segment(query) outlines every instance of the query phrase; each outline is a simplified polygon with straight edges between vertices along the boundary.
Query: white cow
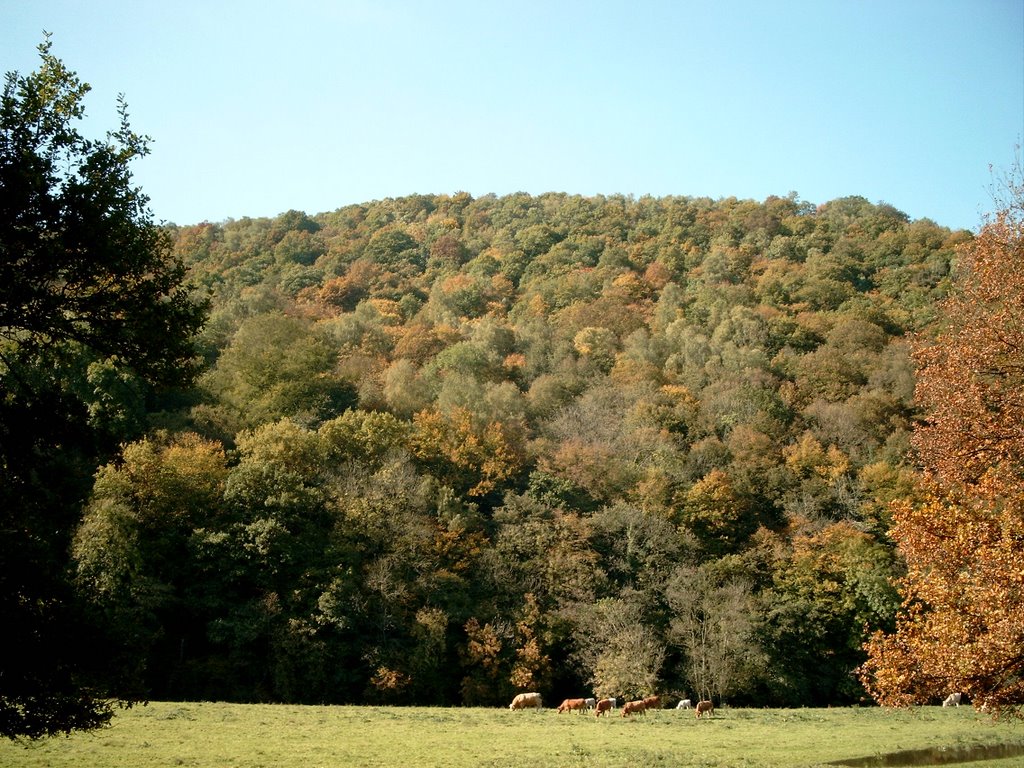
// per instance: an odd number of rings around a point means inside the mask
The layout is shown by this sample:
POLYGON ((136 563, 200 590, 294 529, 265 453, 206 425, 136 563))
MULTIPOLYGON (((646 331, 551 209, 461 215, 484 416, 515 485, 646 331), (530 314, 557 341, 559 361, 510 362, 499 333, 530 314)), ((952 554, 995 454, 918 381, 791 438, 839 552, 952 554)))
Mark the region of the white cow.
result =
POLYGON ((536 692, 530 692, 528 693, 521 693, 515 696, 509 707, 510 710, 516 710, 528 708, 535 708, 540 709, 542 706, 542 701, 541 694, 536 692))
POLYGON ((585 707, 588 711, 593 710, 596 706, 596 698, 585 698, 585 707))
POLYGON ((690 699, 681 699, 676 706, 676 710, 683 709, 692 709, 692 703, 690 699))
POLYGON ((953 693, 948 696, 943 702, 942 707, 948 707, 952 706, 959 707, 961 702, 962 694, 960 693, 953 693))

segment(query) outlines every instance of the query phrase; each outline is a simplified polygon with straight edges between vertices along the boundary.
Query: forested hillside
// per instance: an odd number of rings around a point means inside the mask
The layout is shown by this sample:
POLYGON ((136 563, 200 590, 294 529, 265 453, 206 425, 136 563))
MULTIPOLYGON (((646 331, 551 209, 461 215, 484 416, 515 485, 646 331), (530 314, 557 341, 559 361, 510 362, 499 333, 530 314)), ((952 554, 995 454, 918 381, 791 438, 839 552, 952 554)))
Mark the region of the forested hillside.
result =
POLYGON ((505 705, 516 690, 541 690, 548 700, 571 694, 684 694, 757 705, 825 705, 860 701, 864 694, 855 675, 869 632, 892 626, 899 599, 889 580, 901 569, 887 536, 887 502, 912 494, 913 371, 906 334, 931 331, 957 244, 972 237, 853 196, 814 207, 793 196, 765 200, 456 194, 383 200, 310 217, 302 213, 170 229, 176 251, 211 310, 201 343, 206 369, 196 389, 158 392, 124 375, 98 384, 94 417, 135 438, 98 473, 74 549, 78 580, 124 653, 111 661, 142 675, 151 698, 505 705))

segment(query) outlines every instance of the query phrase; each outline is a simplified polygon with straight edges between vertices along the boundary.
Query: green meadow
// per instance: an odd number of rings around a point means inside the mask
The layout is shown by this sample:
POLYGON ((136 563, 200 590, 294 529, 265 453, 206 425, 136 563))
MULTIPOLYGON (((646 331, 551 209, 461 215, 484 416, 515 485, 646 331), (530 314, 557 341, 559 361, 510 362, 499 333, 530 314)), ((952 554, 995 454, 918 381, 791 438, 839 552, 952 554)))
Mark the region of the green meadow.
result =
POLYGON ((966 707, 951 709, 933 707, 902 711, 868 708, 770 710, 724 709, 710 719, 696 720, 692 711, 663 710, 624 720, 617 709, 611 717, 558 713, 554 710, 510 712, 506 709, 338 706, 246 705, 218 703, 154 703, 118 713, 108 729, 38 742, 0 742, 0 766, 35 768, 136 768, 178 766, 229 768, 314 768, 340 766, 546 767, 661 766, 813 766, 927 749, 935 752, 913 763, 875 762, 879 765, 916 764, 969 764, 1003 768, 1024 763, 1024 722, 996 723, 966 707), (951 762, 990 747, 1002 749, 1002 756, 981 763, 951 762), (1017 746, 1021 754, 1015 757, 1007 754, 1017 746))

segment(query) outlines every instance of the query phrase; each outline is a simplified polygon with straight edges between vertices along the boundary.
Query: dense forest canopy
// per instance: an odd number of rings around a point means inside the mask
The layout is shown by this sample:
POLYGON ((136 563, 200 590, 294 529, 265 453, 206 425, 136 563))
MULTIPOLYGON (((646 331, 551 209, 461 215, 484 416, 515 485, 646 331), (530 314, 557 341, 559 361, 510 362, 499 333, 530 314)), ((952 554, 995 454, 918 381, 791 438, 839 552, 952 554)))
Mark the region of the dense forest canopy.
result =
POLYGON ((826 705, 864 700, 856 670, 869 632, 892 629, 899 603, 892 581, 902 570, 889 538, 889 501, 914 495, 914 370, 906 334, 932 332, 958 246, 973 237, 854 196, 815 206, 792 195, 764 200, 512 194, 477 198, 461 193, 392 198, 311 216, 294 210, 277 217, 169 227, 173 251, 212 310, 199 342, 205 370, 196 387, 157 396, 138 382, 105 391, 104 412, 123 426, 123 451, 98 472, 74 546, 76 582, 96 610, 152 697, 312 702, 505 703, 518 690, 537 689, 550 699, 591 690, 599 695, 684 694, 758 705, 826 705))

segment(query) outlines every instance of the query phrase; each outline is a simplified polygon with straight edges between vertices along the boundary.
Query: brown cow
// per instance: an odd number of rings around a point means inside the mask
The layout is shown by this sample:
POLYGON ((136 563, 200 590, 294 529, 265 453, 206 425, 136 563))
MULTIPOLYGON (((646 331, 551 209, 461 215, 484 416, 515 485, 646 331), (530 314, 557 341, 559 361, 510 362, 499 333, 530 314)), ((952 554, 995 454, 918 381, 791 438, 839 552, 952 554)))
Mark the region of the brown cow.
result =
POLYGON ((580 698, 575 699, 565 699, 558 708, 558 714, 567 711, 581 711, 586 709, 586 699, 580 698))
POLYGON ((603 699, 596 703, 596 710, 595 717, 600 717, 603 713, 608 712, 614 707, 614 699, 603 699))
POLYGON ((542 707, 542 701, 541 694, 536 692, 522 693, 515 696, 509 707, 510 710, 516 710, 533 707, 539 709, 542 707))
POLYGON ((660 697, 656 695, 653 696, 645 697, 643 701, 645 705, 646 709, 658 709, 660 706, 660 697))
POLYGON ((702 714, 706 713, 710 716, 713 715, 714 710, 714 706, 712 702, 708 700, 702 700, 696 706, 696 718, 701 718, 702 714))
POLYGON ((627 702, 623 705, 621 717, 626 717, 626 715, 635 713, 640 714, 646 714, 646 706, 643 700, 637 700, 635 701, 627 702))

